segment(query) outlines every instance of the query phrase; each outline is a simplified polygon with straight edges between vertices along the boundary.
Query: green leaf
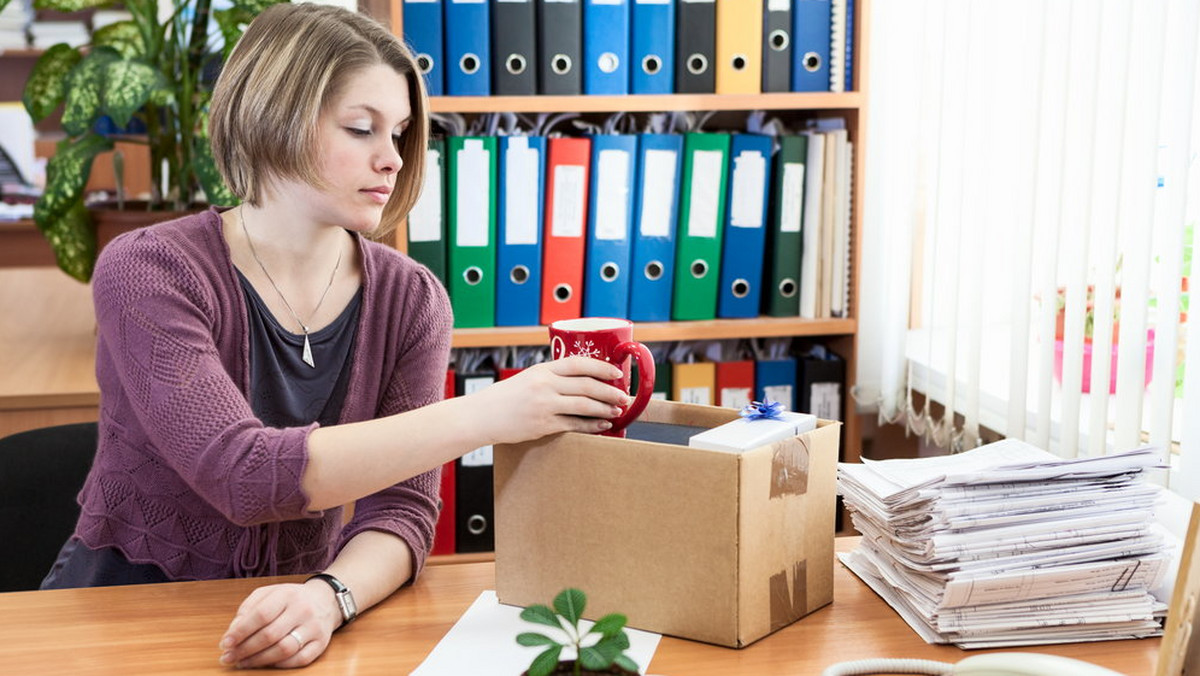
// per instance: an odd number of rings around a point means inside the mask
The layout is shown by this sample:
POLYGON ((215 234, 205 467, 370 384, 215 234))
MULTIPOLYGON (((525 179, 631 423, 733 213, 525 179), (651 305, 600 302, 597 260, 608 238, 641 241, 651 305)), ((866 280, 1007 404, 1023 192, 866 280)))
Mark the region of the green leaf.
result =
POLYGON ((240 202, 237 196, 225 183, 216 166, 211 150, 211 146, 208 137, 197 136, 193 152, 193 165, 196 175, 205 194, 207 202, 211 205, 234 206, 240 202))
POLYGON ((145 55, 145 47, 142 35, 136 23, 130 20, 116 22, 102 27, 93 32, 92 43, 93 47, 106 46, 115 49, 123 58, 132 59, 145 55))
POLYGON ((66 78, 71 71, 83 57, 78 50, 63 42, 50 47, 38 58, 28 78, 23 94, 23 102, 27 111, 35 122, 40 121, 53 112, 64 99, 66 78))
POLYGON ((9 0, 0 0, 0 12, 2 12, 5 7, 9 4, 9 0))
POLYGON ((618 655, 614 661, 616 665, 622 668, 635 673, 639 673, 639 667, 636 662, 626 655, 618 655))
POLYGON ((121 59, 119 53, 111 47, 101 47, 92 50, 69 73, 66 80, 66 99, 62 120, 64 130, 75 137, 82 134, 92 127, 101 112, 101 95, 103 87, 105 70, 111 62, 121 59))
POLYGON ((42 222, 38 217, 39 210, 47 221, 66 213, 75 202, 81 202, 92 163, 96 155, 112 148, 112 141, 96 134, 88 134, 77 140, 65 139, 58 144, 54 156, 47 162, 45 190, 35 205, 35 220, 42 222))
POLYGON ((562 646, 555 645, 547 649, 538 655, 531 664, 528 670, 529 676, 547 676, 553 672, 557 666, 562 649, 562 646))
POLYGON ((113 4, 113 0, 35 0, 33 4, 35 9, 44 10, 51 10, 61 12, 74 12, 89 8, 109 6, 113 4))
POLYGON ((553 645, 560 645, 553 638, 534 632, 523 632, 518 635, 516 640, 519 645, 526 646, 553 645))
POLYGON ((102 109, 113 121, 118 128, 123 128, 128 125, 134 113, 143 107, 160 81, 158 72, 144 63, 127 60, 117 60, 108 63, 104 71, 104 84, 102 92, 102 109))
POLYGON ((255 16, 263 10, 272 5, 289 1, 287 0, 234 0, 233 4, 237 8, 241 9, 250 13, 255 16))
POLYGON ((223 58, 227 59, 234 46, 241 36, 246 26, 254 18, 255 14, 244 8, 234 7, 233 8, 213 11, 212 16, 216 22, 224 41, 223 58))
POLYGON ((599 619, 592 627, 590 631, 595 633, 599 633, 607 637, 616 635, 626 626, 627 618, 623 615, 614 613, 605 616, 599 619))
POLYGON ((544 605, 537 604, 528 607, 521 612, 520 618, 526 621, 554 627, 560 629, 562 628, 558 618, 550 608, 544 605))
POLYGON ((555 598, 553 602, 555 610, 566 619, 571 625, 577 625, 586 605, 586 595, 581 590, 573 588, 568 588, 560 592, 555 598))
POLYGON ((35 222, 54 250, 59 267, 72 277, 82 282, 89 282, 93 270, 97 246, 94 227, 89 213, 83 203, 82 199, 78 199, 61 214, 56 214, 48 218, 44 213, 39 214, 38 207, 35 203, 35 222))
POLYGON ((579 648, 579 661, 587 670, 601 670, 609 667, 612 663, 615 655, 610 655, 600 648, 600 643, 593 646, 579 648))

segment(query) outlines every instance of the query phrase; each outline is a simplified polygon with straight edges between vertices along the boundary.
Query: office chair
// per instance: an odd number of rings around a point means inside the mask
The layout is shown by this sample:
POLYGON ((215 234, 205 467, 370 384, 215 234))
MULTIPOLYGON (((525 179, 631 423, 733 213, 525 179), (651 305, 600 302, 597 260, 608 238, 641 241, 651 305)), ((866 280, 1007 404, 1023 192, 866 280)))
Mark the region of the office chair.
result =
POLYGON ((56 558, 61 547, 73 531, 80 511, 76 499, 92 463, 98 440, 97 423, 91 422, 48 427, 17 433, 0 439, 0 540, 6 555, 0 558, 0 592, 36 590, 56 558))

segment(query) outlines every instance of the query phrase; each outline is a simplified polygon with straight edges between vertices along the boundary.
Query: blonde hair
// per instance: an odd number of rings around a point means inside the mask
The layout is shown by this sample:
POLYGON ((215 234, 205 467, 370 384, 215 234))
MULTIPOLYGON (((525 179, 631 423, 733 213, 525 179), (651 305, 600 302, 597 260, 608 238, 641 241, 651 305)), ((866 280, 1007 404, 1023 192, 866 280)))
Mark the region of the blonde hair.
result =
POLYGON ((407 79, 412 118, 397 147, 403 163, 375 236, 391 232, 414 206, 423 184, 429 127, 427 95, 413 56, 406 46, 384 27, 369 17, 331 5, 282 3, 267 7, 253 20, 233 50, 215 86, 210 108, 210 137, 217 168, 233 192, 244 201, 256 206, 262 200, 266 186, 273 178, 300 180, 315 186, 325 185, 318 172, 321 150, 317 141, 319 116, 335 100, 349 77, 363 68, 380 64, 389 66, 407 79))

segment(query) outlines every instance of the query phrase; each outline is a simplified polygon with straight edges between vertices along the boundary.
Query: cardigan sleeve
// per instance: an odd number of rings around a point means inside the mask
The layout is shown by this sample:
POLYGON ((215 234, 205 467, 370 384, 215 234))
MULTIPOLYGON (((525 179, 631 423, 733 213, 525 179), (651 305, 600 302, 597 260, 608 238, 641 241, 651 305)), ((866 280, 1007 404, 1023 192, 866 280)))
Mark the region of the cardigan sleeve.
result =
POLYGON ((241 389, 230 376, 229 365, 238 361, 239 332, 229 329, 232 300, 218 290, 213 278, 229 272, 201 251, 188 251, 168 234, 160 235, 152 228, 121 236, 103 250, 92 278, 98 330, 97 372, 103 407, 119 440, 136 455, 155 458, 133 481, 148 491, 163 489, 153 475, 159 462, 179 477, 198 497, 230 521, 242 526, 316 516, 307 510, 300 483, 307 459, 306 441, 315 425, 283 429, 266 428, 254 415, 241 389))
MULTIPOLYGON (((448 297, 440 282, 425 267, 418 267, 403 291, 403 304, 397 329, 404 332, 399 344, 399 355, 381 401, 379 415, 385 416, 422 407, 443 400, 453 323, 448 297)), ((357 501, 354 515, 343 531, 340 547, 360 532, 373 529, 389 532, 404 540, 412 551, 414 580, 421 570, 432 546, 433 536, 440 507, 438 503, 441 471, 440 466, 357 501)))

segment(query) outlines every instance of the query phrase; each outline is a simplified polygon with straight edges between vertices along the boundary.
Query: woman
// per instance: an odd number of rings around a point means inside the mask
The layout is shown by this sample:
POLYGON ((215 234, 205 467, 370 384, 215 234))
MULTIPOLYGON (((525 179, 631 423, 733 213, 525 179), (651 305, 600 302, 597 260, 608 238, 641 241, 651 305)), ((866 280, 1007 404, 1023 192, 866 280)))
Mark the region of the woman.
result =
POLYGON ((121 236, 104 249, 93 279, 98 325, 97 375, 101 390, 100 442, 93 468, 81 493, 82 517, 43 587, 60 587, 321 572, 302 584, 265 585, 247 597, 220 642, 220 663, 241 666, 303 667, 324 652, 334 630, 415 578, 430 550, 436 517, 440 465, 482 445, 527 440, 562 431, 602 432, 629 396, 602 381, 618 377, 616 366, 580 357, 543 364, 471 396, 441 402, 453 320, 444 291, 430 271, 388 247, 362 237, 393 226, 414 204, 422 181, 428 126, 426 97, 410 52, 379 24, 349 11, 312 4, 270 6, 248 27, 218 80, 211 107, 211 139, 220 172, 243 203, 234 209, 216 209, 121 236), (341 505, 355 502, 353 517, 344 526, 341 505))

